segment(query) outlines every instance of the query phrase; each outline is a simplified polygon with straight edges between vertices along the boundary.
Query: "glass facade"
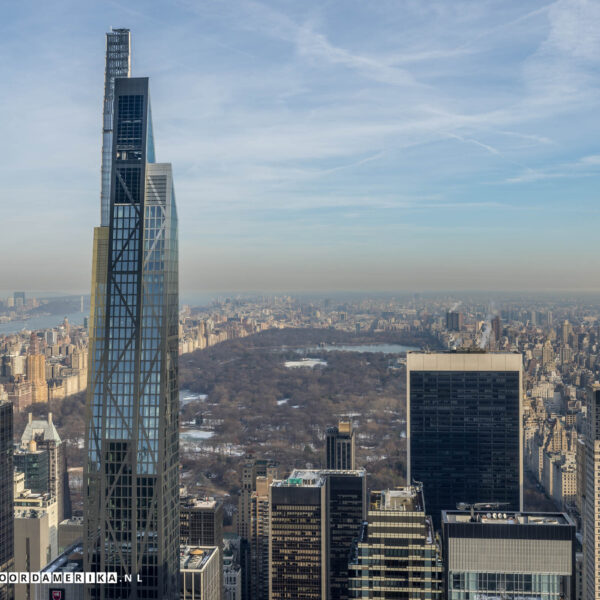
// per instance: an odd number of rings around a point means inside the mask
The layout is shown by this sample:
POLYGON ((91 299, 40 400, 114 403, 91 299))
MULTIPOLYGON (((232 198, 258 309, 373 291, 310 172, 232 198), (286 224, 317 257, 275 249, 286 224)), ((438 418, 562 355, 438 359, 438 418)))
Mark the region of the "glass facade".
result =
POLYGON ((92 598, 177 598, 179 537, 177 346, 178 324, 178 285, 177 220, 170 165, 150 163, 154 153, 151 133, 148 82, 145 78, 116 79, 112 165, 110 223, 107 234, 97 234, 92 296, 94 300, 90 349, 90 383, 88 387, 88 425, 86 433, 87 462, 86 533, 86 570, 110 571, 132 576, 132 582, 123 580, 120 584, 100 586, 89 591, 92 598))
MULTIPOLYGON (((14 564, 13 548, 14 542, 13 471, 13 403, 0 401, 0 572, 12 571, 14 564)), ((11 600, 14 596, 14 586, 0 583, 0 600, 11 600)))
POLYGON ((348 559, 354 541, 358 536, 366 514, 366 475, 364 471, 321 471, 327 479, 327 497, 329 549, 329 600, 345 600, 349 598, 348 585, 348 559))
POLYGON ((274 600, 284 600, 293 598, 297 600, 321 600, 326 592, 326 571, 323 554, 326 547, 326 513, 324 480, 320 480, 317 484, 309 486, 299 485, 287 486, 283 484, 279 486, 274 485, 270 488, 271 500, 270 525, 270 590, 269 599, 274 600))
POLYGON ((447 600, 562 600, 566 598, 575 598, 576 550, 575 524, 566 513, 494 513, 475 511, 443 511, 442 531, 446 596, 447 600))
POLYGON ((493 502, 507 503, 506 509, 516 510, 520 509, 520 375, 518 371, 414 371, 409 372, 410 396, 410 459, 412 481, 423 483, 428 512, 432 515, 435 526, 439 529, 441 510, 456 508, 457 503, 493 502))
POLYGON ((115 29, 106 34, 106 62, 103 113, 103 133, 101 179, 101 222, 102 226, 108 226, 110 221, 110 188, 112 157, 114 103, 114 94, 115 78, 120 77, 130 77, 130 50, 131 44, 130 33, 129 29, 115 29))
POLYGON ((33 451, 17 450, 14 454, 14 468, 25 474, 25 487, 36 493, 43 493, 50 492, 49 485, 49 456, 47 451, 33 451))
POLYGON ((449 581, 448 600, 469 600, 473 598, 478 598, 482 600, 498 598, 505 600, 517 599, 522 600, 559 600, 564 598, 563 576, 553 574, 505 573, 464 572, 449 572, 449 581))

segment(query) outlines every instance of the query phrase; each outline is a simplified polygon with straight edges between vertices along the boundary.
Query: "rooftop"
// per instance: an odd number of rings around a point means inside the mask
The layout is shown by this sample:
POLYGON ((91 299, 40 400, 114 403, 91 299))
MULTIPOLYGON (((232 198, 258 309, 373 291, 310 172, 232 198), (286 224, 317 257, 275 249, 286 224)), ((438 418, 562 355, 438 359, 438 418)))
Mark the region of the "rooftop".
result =
POLYGON ((193 546, 180 546, 180 570, 202 570, 205 566, 213 554, 217 551, 217 547, 193 546))
POLYGON ((42 571, 45 573, 52 573, 83 572, 83 546, 81 542, 77 542, 68 548, 53 561, 46 566, 42 571))
POLYGON ((322 487, 325 483, 325 479, 319 470, 307 470, 295 469, 286 480, 275 480, 272 485, 275 487, 322 487))
POLYGON ((61 439, 53 423, 52 417, 52 413, 48 413, 48 420, 33 420, 32 413, 29 413, 29 419, 21 439, 21 444, 26 446, 31 441, 37 441, 40 439, 44 441, 53 441, 57 443, 61 443, 61 439))
POLYGON ((217 506, 217 500, 212 497, 200 498, 193 496, 185 496, 180 498, 181 506, 188 508, 213 509, 217 506))
POLYGON ((574 522, 564 513, 528 513, 495 511, 473 511, 474 519, 469 511, 456 511, 442 511, 442 521, 445 523, 470 523, 493 524, 520 525, 551 525, 572 526, 574 522))
POLYGON ((371 505, 370 510, 381 510, 411 512, 423 512, 423 496, 421 488, 416 486, 405 487, 371 492, 371 505))

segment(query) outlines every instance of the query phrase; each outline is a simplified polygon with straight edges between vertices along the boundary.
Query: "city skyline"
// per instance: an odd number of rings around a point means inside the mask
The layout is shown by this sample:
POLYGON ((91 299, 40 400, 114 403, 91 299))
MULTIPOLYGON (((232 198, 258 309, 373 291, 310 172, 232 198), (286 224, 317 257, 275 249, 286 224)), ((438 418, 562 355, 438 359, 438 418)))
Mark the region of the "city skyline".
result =
POLYGON ((319 3, 285 4, 242 2, 231 5, 138 3, 83 7, 69 0, 50 7, 39 3, 9 6, 2 50, 13 59, 1 67, 11 93, 4 96, 5 142, 2 157, 7 193, 20 198, 5 209, 1 249, 8 255, 18 248, 18 259, 2 265, 4 287, 58 290, 80 293, 89 289, 90 242, 85 233, 98 221, 100 118, 104 49, 99 41, 107 26, 133 27, 133 75, 148 74, 155 80, 159 151, 175 163, 181 219, 182 289, 183 293, 239 291, 546 290, 598 290, 586 273, 600 265, 586 250, 594 232, 599 159, 596 124, 599 5, 587 0, 532 1, 525 8, 516 2, 458 3, 319 3), (64 268, 64 247, 69 249, 68 268, 64 268), (582 254, 589 269, 579 268, 582 254))

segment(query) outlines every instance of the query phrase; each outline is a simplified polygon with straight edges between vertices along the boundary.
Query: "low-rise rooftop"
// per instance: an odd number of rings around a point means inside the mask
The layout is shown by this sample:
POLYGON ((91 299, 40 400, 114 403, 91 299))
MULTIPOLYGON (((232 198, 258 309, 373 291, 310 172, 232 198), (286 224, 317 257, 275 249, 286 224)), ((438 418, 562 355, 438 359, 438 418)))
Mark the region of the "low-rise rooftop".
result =
POLYGON ((287 479, 281 480, 275 480, 272 485, 275 487, 322 487, 325 483, 325 479, 319 470, 311 470, 295 469, 287 479))
POLYGON ((197 571, 202 570, 209 560, 212 555, 217 551, 217 547, 203 546, 180 546, 180 570, 192 570, 197 571))
POLYGON ((43 570, 44 573, 64 573, 83 572, 83 546, 81 542, 77 542, 68 548, 53 561, 46 566, 43 570))
POLYGON ((492 511, 475 511, 472 515, 469 511, 442 511, 442 521, 445 523, 469 523, 492 524, 519 525, 536 525, 543 526, 553 525, 572 526, 573 523, 566 513, 535 513, 492 511))

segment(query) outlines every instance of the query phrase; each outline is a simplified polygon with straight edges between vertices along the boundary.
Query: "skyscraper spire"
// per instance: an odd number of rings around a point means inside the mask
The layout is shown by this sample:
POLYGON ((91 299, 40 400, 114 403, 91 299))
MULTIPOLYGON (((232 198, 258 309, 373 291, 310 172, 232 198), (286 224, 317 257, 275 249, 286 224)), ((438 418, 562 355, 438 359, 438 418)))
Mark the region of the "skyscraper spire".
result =
POLYGON ((110 204, 110 185, 114 105, 114 86, 116 77, 131 77, 131 38, 129 29, 112 29, 106 36, 106 57, 103 114, 103 131, 101 177, 101 226, 109 226, 110 204))

